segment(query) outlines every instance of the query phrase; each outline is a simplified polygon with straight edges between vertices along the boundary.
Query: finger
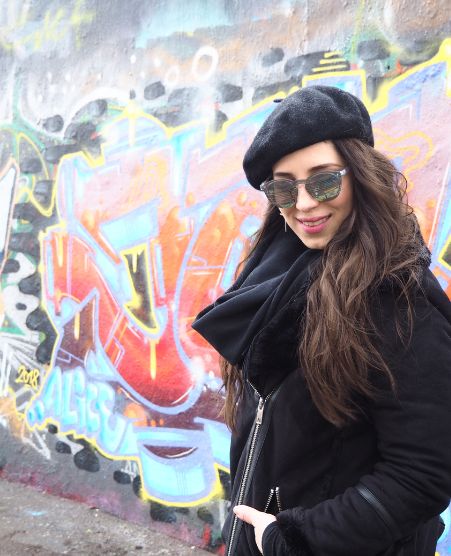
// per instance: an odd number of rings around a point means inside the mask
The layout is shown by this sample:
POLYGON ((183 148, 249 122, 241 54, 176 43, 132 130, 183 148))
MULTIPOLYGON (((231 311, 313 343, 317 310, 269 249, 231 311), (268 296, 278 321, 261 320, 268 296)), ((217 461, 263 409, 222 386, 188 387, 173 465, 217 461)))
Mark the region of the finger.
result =
POLYGON ((261 512, 251 507, 244 505, 239 505, 232 508, 236 516, 249 524, 254 525, 254 521, 258 516, 261 512))

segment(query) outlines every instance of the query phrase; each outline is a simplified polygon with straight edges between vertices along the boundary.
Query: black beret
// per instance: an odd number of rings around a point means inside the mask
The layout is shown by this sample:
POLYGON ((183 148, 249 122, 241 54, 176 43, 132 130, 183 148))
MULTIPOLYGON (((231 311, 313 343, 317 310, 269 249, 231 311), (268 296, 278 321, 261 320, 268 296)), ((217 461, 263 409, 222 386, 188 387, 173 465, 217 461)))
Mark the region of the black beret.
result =
POLYGON ((249 183, 257 189, 272 173, 272 166, 284 156, 297 150, 325 140, 348 138, 356 138, 374 147, 374 141, 370 117, 363 103, 356 96, 335 87, 325 86, 308 86, 297 91, 280 102, 263 124, 246 153, 243 162, 243 167, 249 183))

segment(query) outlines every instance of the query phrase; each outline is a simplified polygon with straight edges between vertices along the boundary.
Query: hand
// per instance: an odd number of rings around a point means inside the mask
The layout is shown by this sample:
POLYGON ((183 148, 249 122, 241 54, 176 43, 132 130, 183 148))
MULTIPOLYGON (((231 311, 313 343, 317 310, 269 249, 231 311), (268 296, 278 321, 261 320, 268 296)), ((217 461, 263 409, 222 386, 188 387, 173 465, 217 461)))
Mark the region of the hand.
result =
POLYGON ((236 516, 246 522, 254 526, 255 538, 256 543, 259 550, 263 555, 262 542, 262 538, 265 528, 272 522, 276 521, 276 516, 262 512, 261 512, 251 507, 244 505, 234 506, 233 510, 236 516))

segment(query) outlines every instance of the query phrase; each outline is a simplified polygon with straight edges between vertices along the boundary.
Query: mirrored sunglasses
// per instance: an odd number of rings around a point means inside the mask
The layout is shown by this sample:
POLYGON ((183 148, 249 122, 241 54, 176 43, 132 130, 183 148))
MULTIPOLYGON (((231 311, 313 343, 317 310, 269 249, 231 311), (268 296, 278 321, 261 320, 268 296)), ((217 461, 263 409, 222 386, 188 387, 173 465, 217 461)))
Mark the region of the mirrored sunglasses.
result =
POLYGON ((335 199, 340 194, 342 181, 342 177, 348 172, 349 168, 345 167, 343 170, 337 171, 318 172, 303 180, 280 179, 270 180, 263 183, 260 188, 266 195, 270 202, 279 208, 291 208, 297 203, 298 189, 299 185, 304 184, 306 190, 311 197, 320 202, 322 202, 335 199))

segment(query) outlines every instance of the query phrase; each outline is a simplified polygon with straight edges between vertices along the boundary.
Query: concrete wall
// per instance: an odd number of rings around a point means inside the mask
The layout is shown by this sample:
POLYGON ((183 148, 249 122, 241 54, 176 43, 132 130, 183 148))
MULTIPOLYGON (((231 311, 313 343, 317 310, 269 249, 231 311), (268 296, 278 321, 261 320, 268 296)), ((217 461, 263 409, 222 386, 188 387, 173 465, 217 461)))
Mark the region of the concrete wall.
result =
MULTIPOLYGON (((245 240, 259 225, 264 199, 246 185, 240 164, 247 145, 273 107, 272 95, 313 83, 337 85, 361 96, 371 112, 378 147, 392 157, 408 178, 410 203, 414 206, 433 256, 432 269, 451 296, 449 117, 451 34, 446 1, 354 0, 243 0, 148 0, 42 0, 18 2, 5 0, 0 6, 0 271, 0 468, 3 476, 86 502, 221 553, 219 536, 228 498, 228 432, 218 416, 221 394, 215 354, 188 326, 198 310, 230 284, 245 240)), ((440 546, 443 555, 451 549, 450 512, 446 512, 447 529, 440 546)))

